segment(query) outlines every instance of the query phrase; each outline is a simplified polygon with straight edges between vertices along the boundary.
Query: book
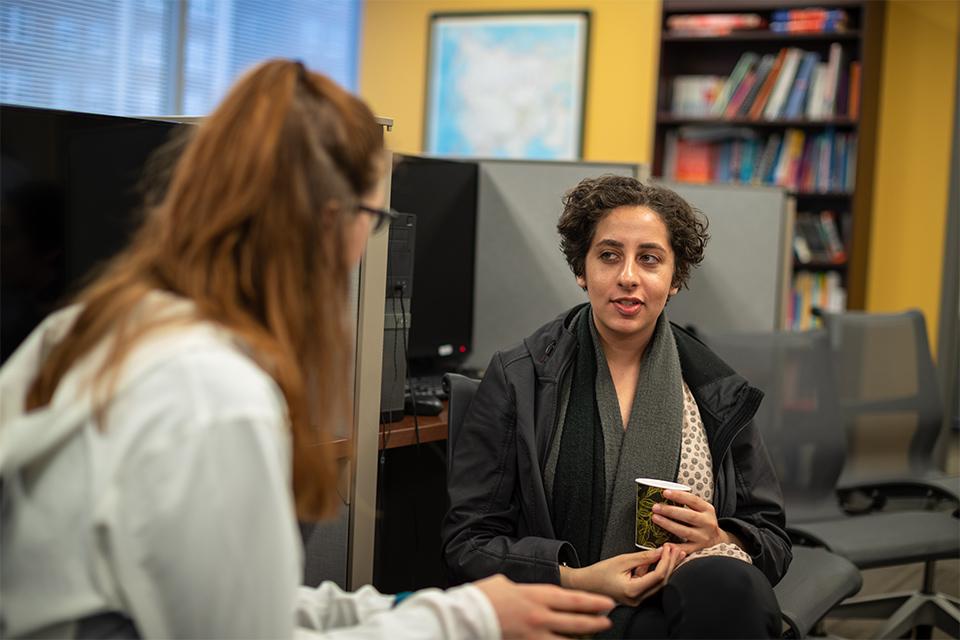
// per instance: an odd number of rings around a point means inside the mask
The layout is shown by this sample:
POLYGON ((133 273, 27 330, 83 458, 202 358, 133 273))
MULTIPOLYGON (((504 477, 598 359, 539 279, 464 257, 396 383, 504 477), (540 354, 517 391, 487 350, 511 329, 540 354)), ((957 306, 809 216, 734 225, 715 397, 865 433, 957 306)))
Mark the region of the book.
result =
POLYGON ((769 25, 769 29, 774 32, 783 33, 836 33, 845 31, 845 25, 831 20, 826 20, 813 19, 809 20, 781 21, 771 21, 769 25))
POLYGON ((770 31, 799 33, 806 32, 838 32, 846 30, 848 19, 848 13, 842 9, 806 8, 805 9, 779 10, 772 12, 769 27, 770 31))
POLYGON ((803 235, 795 230, 793 238, 793 248, 796 261, 803 264, 810 264, 812 257, 812 255, 803 235))
POLYGON ((674 15, 668 17, 666 23, 667 28, 671 33, 680 34, 703 35, 726 35, 738 30, 751 30, 765 28, 766 22, 761 15, 753 13, 744 13, 740 14, 696 14, 674 15))
POLYGON ((806 115, 809 120, 820 120, 823 116, 823 94, 826 75, 826 63, 816 63, 812 76, 811 86, 806 109, 806 115))
POLYGON ((856 176, 857 142, 857 138, 856 134, 850 134, 848 139, 845 178, 845 181, 841 188, 849 192, 853 192, 855 188, 856 176))
POLYGON ((799 8, 797 9, 786 9, 774 10, 771 14, 771 21, 778 21, 804 20, 819 19, 829 19, 841 22, 846 22, 848 18, 847 12, 842 9, 834 9, 830 10, 823 8, 799 8))
POLYGON ((839 81, 839 71, 841 63, 842 51, 842 46, 838 43, 832 43, 830 47, 828 58, 826 74, 824 80, 822 99, 822 110, 821 117, 832 117, 835 112, 837 89, 837 85, 839 81))
POLYGON ((831 261, 838 264, 846 262, 847 257, 846 250, 841 240, 834 212, 829 210, 820 211, 819 217, 819 221, 821 232, 825 239, 831 261))
POLYGON ((770 93, 773 89, 787 53, 787 48, 782 48, 775 59, 772 67, 749 112, 748 117, 753 120, 759 120, 761 117, 770 93))
POLYGON ((831 187, 830 179, 831 175, 831 165, 833 146, 835 134, 831 128, 820 137, 820 143, 819 156, 817 159, 817 169, 816 190, 822 192, 830 191, 831 187))
POLYGON ((679 116, 703 117, 709 115, 711 107, 726 79, 725 77, 706 75, 680 75, 672 79, 671 114, 679 116))
POLYGON ((769 183, 767 176, 774 166, 777 159, 781 143, 782 137, 780 133, 774 133, 768 137, 751 178, 751 183, 758 184, 769 183))
POLYGON ((801 234, 809 249, 812 262, 825 263, 832 262, 830 250, 827 244, 824 236, 819 229, 819 224, 812 213, 806 212, 797 215, 796 226, 796 232, 801 234))
POLYGON ((739 181, 743 183, 750 183, 754 170, 756 159, 759 152, 760 142, 757 140, 746 140, 744 145, 740 167, 739 181))
POLYGON ((787 129, 784 135, 783 149, 778 159, 774 174, 773 183, 788 188, 793 188, 798 164, 803 151, 804 135, 800 129, 787 129))
POLYGON ((861 73, 861 65, 859 61, 855 61, 850 64, 849 81, 848 116, 852 119, 856 119, 859 117, 860 97, 861 73))
POLYGON ((733 96, 737 88, 745 76, 753 67, 759 59, 756 53, 750 52, 745 52, 741 56, 713 104, 711 110, 711 115, 720 118, 724 113, 728 103, 733 96))
POLYGON ((848 115, 849 103, 849 74, 848 65, 841 64, 837 83, 834 114, 835 117, 843 117, 848 115))
POLYGON ((766 54, 761 58, 756 70, 753 84, 740 106, 734 117, 739 118, 746 118, 754 101, 759 93, 769 74, 777 57, 771 54, 766 54))
POLYGON ((764 119, 769 120, 774 120, 778 119, 782 110, 789 90, 793 82, 799 63, 802 52, 798 49, 794 48, 789 48, 784 60, 779 76, 763 113, 764 119))
POLYGON ((711 145, 707 142, 695 141, 679 138, 676 144, 676 160, 675 179, 682 182, 703 183, 710 182, 712 177, 711 145))
POLYGON ((674 130, 670 130, 665 133, 664 159, 663 174, 666 179, 671 180, 676 180, 676 160, 677 132, 674 130))
POLYGON ((723 116, 728 119, 732 119, 736 117, 740 107, 756 81, 757 74, 755 70, 750 70, 739 85, 734 95, 729 102, 723 116))
POLYGON ((803 55, 803 58, 790 92, 784 112, 784 118, 794 119, 801 118, 804 113, 804 109, 812 75, 817 63, 819 62, 819 55, 813 52, 808 52, 803 55))

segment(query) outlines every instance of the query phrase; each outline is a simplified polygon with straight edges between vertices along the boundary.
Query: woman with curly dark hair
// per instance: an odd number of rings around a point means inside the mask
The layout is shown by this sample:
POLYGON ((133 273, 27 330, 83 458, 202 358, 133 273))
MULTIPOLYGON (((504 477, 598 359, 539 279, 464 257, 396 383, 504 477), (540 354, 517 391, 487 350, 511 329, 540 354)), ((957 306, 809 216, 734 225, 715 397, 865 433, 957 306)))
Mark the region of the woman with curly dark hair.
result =
POLYGON ((558 228, 566 261, 590 301, 567 311, 512 348, 494 355, 460 430, 448 485, 451 503, 443 528, 444 556, 452 578, 461 582, 500 571, 516 581, 551 582, 607 595, 619 602, 608 637, 779 637, 781 618, 772 589, 792 560, 778 481, 752 418, 763 396, 691 334, 668 321, 664 310, 702 260, 708 237, 704 217, 673 191, 618 175, 584 180, 566 194, 558 228), (651 520, 674 541, 638 552, 635 543, 637 477, 684 484, 691 490, 666 490, 651 520))

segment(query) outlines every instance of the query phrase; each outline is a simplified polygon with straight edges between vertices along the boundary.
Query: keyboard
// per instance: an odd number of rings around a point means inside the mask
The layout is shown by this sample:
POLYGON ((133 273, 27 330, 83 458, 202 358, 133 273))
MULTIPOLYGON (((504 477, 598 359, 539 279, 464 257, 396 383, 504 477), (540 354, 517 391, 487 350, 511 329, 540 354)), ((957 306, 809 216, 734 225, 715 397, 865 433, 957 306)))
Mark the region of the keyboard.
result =
POLYGON ((442 389, 442 375, 433 376, 415 377, 409 378, 407 382, 408 392, 412 391, 419 397, 435 397, 444 400, 448 399, 448 394, 442 389))

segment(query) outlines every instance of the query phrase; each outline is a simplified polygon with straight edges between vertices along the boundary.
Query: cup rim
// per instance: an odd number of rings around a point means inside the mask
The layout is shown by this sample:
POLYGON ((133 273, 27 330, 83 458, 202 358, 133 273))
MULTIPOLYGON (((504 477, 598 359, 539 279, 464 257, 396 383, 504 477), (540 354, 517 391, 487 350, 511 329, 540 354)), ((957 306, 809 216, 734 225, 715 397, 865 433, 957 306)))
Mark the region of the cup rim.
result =
POLYGON ((636 483, 663 489, 679 491, 691 491, 691 487, 686 485, 674 482, 663 480, 648 478, 635 478, 636 483))

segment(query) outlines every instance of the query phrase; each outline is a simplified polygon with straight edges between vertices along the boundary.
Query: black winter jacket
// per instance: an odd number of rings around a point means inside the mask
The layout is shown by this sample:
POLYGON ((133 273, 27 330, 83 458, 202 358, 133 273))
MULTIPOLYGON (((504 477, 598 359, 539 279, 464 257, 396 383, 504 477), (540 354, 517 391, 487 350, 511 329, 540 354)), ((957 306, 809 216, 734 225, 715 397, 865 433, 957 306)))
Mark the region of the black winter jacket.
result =
MULTIPOLYGON (((573 545, 556 539, 544 487, 543 471, 556 427, 560 398, 559 381, 576 359, 577 339, 570 327, 579 305, 541 328, 517 346, 494 355, 457 436, 448 485, 450 507, 441 530, 444 559, 451 579, 457 584, 501 572, 516 582, 559 583, 559 562, 580 567, 573 545)), ((744 543, 755 564, 774 586, 785 573, 792 557, 778 480, 753 419, 763 394, 740 377, 693 335, 673 324, 683 378, 697 401, 711 450, 715 482, 714 503, 719 525, 744 543)))

